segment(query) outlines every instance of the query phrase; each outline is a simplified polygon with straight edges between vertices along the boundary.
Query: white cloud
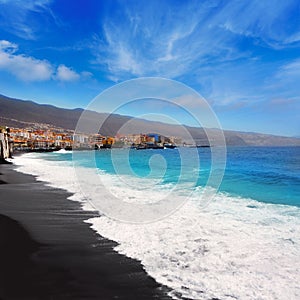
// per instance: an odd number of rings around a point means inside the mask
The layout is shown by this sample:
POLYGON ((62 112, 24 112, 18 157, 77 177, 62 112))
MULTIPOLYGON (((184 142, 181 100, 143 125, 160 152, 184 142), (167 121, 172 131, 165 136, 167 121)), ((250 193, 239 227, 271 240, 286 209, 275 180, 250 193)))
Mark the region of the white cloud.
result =
POLYGON ((294 34, 286 38, 285 41, 287 44, 291 43, 295 43, 300 41, 300 31, 298 32, 297 32, 294 34))
POLYGON ((0 70, 3 70, 11 74, 20 80, 29 82, 36 81, 45 81, 53 79, 56 80, 69 82, 78 80, 82 78, 87 80, 93 76, 90 72, 84 71, 79 74, 71 68, 66 66, 62 64, 57 67, 53 66, 50 62, 46 60, 42 60, 29 56, 22 54, 17 54, 18 49, 18 45, 5 40, 0 40, 0 70))
POLYGON ((203 107, 207 107, 208 104, 207 103, 205 99, 199 95, 200 96, 193 94, 185 94, 187 95, 183 95, 174 99, 173 98, 174 103, 184 107, 184 108, 195 109, 202 109, 203 107))
POLYGON ((267 88, 276 92, 277 97, 290 98, 296 95, 299 100, 299 93, 300 71, 300 58, 293 61, 285 64, 279 67, 277 71, 273 77, 271 83, 267 87, 267 88))
POLYGON ((80 76, 80 75, 70 68, 65 66, 66 65, 59 65, 59 68, 58 66, 57 70, 55 78, 58 80, 63 81, 74 81, 79 80, 80 76))
MULTIPOLYGON (((275 73, 271 79, 271 81, 267 87, 268 89, 275 90, 276 90, 278 94, 280 91, 287 90, 289 95, 291 91, 294 91, 298 89, 300 78, 300 59, 297 59, 293 61, 280 66, 275 73)), ((296 93, 299 94, 299 92, 296 93)))
POLYGON ((161 7, 158 11, 151 6, 154 11, 149 13, 149 6, 142 8, 135 14, 126 10, 126 13, 121 24, 119 19, 114 22, 113 20, 105 21, 103 27, 104 36, 105 40, 99 38, 95 40, 95 51, 96 61, 100 64, 105 65, 110 73, 109 76, 125 79, 132 76, 161 76, 171 78, 176 78, 191 71, 206 61, 208 57, 213 57, 217 60, 230 60, 239 58, 243 55, 235 50, 228 39, 229 33, 219 27, 211 26, 212 20, 207 18, 207 11, 214 8, 203 5, 202 10, 198 8, 203 4, 189 2, 187 5, 178 8, 174 7, 171 13, 166 13, 168 8, 161 7), (149 17, 153 12, 153 18, 149 17))
POLYGON ((6 40, 0 40, 0 50, 5 50, 7 52, 11 52, 11 53, 15 52, 18 48, 17 44, 12 43, 6 40))
POLYGON ((57 24, 58 22, 52 11, 49 6, 53 0, 25 0, 27 1, 19 0, 10 1, 4 0, 0 0, 0 26, 5 30, 9 32, 14 34, 19 37, 30 40, 36 39, 36 33, 40 30, 42 26, 37 26, 37 23, 31 21, 33 20, 32 15, 36 16, 39 14, 43 13, 43 17, 41 20, 44 22, 53 22, 53 21, 57 24))
MULTIPOLYGON (((100 39, 96 40, 95 53, 97 63, 106 65, 110 73, 110 77, 122 79, 125 76, 129 74, 135 76, 158 75, 168 77, 175 77, 181 74, 188 66, 189 62, 186 63, 188 64, 182 63, 186 56, 183 52, 179 53, 173 53, 175 43, 176 43, 191 32, 177 33, 179 32, 172 33, 168 36, 160 34, 157 35, 157 44, 150 40, 149 45, 145 45, 145 41, 142 36, 146 33, 136 32, 137 40, 131 38, 130 28, 124 32, 123 28, 118 28, 110 24, 105 24, 104 29, 106 43, 104 44, 100 39)), ((135 31, 140 30, 134 25, 135 31)), ((143 29, 148 32, 148 27, 143 29)))
POLYGON ((45 60, 41 60, 31 57, 20 54, 15 54, 18 48, 16 44, 11 43, 8 41, 2 40, 0 43, 0 69, 5 70, 20 79, 24 81, 40 81, 49 80, 52 75, 53 69, 50 63, 45 60))
POLYGON ((251 57, 253 49, 257 43, 274 48, 291 46, 295 41, 299 40, 300 26, 289 26, 289 13, 295 5, 296 1, 283 1, 274 5, 273 1, 264 1, 256 0, 248 2, 240 1, 207 1, 203 0, 172 4, 172 10, 167 3, 152 3, 145 5, 136 4, 132 10, 129 5, 120 10, 122 15, 117 18, 110 18, 104 19, 103 28, 103 35, 94 41, 95 45, 94 50, 97 63, 106 67, 109 72, 108 77, 118 78, 118 80, 126 79, 135 76, 161 76, 171 78, 179 78, 198 69, 213 61, 215 65, 222 62, 226 62, 251 57), (253 47, 239 47, 240 36, 245 36, 253 40, 253 47))
POLYGON ((279 77, 287 77, 285 76, 294 77, 298 77, 299 81, 300 79, 300 59, 298 59, 291 62, 281 67, 281 69, 278 74, 279 77))
POLYGON ((276 68, 266 82, 265 89, 267 92, 271 94, 271 98, 277 100, 273 103, 280 101, 277 99, 295 99, 300 100, 300 89, 299 85, 300 79, 300 58, 292 61, 287 62, 276 68))
POLYGON ((289 12, 298 10, 298 1, 277 1, 275 5, 273 0, 268 0, 264 1, 258 0, 251 1, 227 1, 225 5, 219 11, 212 20, 212 24, 215 26, 219 26, 236 35, 242 35, 255 38, 259 42, 270 47, 275 49, 287 46, 299 40, 300 28, 300 24, 298 21, 298 14, 293 21, 289 12), (294 22, 296 26, 290 26, 294 22))
POLYGON ((128 72, 132 74, 140 76, 141 75, 142 75, 141 67, 134 56, 133 55, 130 50, 126 49, 123 45, 116 45, 114 49, 115 49, 113 59, 106 61, 108 62, 109 70, 114 73, 115 72, 128 72))

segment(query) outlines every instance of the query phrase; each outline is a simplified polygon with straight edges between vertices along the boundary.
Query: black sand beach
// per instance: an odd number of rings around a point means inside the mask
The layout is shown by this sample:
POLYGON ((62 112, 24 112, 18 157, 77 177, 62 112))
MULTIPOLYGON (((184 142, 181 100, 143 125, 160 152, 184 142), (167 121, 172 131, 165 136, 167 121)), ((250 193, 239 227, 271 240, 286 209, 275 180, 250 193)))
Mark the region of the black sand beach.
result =
POLYGON ((92 211, 82 211, 79 203, 67 199, 68 195, 65 191, 48 187, 31 176, 15 172, 12 165, 0 165, 0 296, 0 300, 19 299, 139 299, 171 299, 167 295, 168 289, 155 282, 143 269, 140 263, 117 253, 112 248, 117 244, 104 238, 94 232, 83 220, 98 215, 92 211))

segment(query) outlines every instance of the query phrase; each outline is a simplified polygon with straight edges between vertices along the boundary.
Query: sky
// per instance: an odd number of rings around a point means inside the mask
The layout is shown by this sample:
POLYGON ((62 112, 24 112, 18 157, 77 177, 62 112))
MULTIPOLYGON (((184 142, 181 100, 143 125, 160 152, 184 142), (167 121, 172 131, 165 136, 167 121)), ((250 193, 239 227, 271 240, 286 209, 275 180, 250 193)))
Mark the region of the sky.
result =
MULTIPOLYGON (((300 136, 299 110, 300 106, 300 2, 296 0, 253 0, 249 1, 211 0, 185 1, 169 0, 133 1, 121 0, 0 0, 0 94, 21 99, 26 99, 68 108, 85 107, 102 91, 126 80, 142 77, 161 77, 178 81, 192 88, 203 96, 216 114, 223 128, 233 130, 268 133, 289 136, 300 136)), ((193 111, 195 105, 192 101, 184 101, 185 109, 193 111)), ((134 115, 134 111, 124 110, 125 114, 134 115)), ((182 120, 188 124, 189 120, 182 120)))

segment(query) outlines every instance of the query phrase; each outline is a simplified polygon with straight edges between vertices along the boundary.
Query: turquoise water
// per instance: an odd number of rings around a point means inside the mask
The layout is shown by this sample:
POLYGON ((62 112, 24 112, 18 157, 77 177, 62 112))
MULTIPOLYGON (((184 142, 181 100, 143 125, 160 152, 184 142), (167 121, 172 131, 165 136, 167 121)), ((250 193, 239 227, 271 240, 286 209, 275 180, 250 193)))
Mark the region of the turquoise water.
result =
POLYGON ((102 236, 117 242, 115 250, 142 263, 145 270, 158 282, 168 286, 171 290, 170 295, 176 300, 189 299, 299 299, 300 263, 299 259, 300 247, 300 147, 227 147, 227 162, 219 193, 212 193, 215 199, 205 206, 206 197, 201 198, 202 192, 215 190, 200 188, 207 184, 211 169, 218 171, 220 166, 212 163, 212 152, 219 149, 201 148, 188 148, 157 150, 138 150, 120 149, 93 151, 61 151, 54 153, 31 153, 15 158, 19 171, 36 175, 38 179, 47 182, 53 187, 62 188, 70 192, 70 199, 81 202, 85 209, 99 209, 99 216, 86 221, 102 236), (177 210, 165 213, 163 204, 157 209, 158 204, 180 203, 185 197, 185 190, 192 194, 191 198, 177 210), (137 218, 136 203, 146 203, 140 211, 147 220, 137 218), (73 163, 79 166, 74 173, 73 163), (154 214, 146 215, 153 208, 154 214), (164 217, 158 220, 157 215, 164 217))
POLYGON ((263 202, 278 204, 284 204, 300 206, 300 147, 262 147, 240 148, 231 147, 227 149, 228 153, 227 164, 225 175, 220 189, 233 194, 251 198, 263 202))
MULTIPOLYGON (((300 147, 227 147, 227 159, 225 173, 220 187, 220 191, 245 198, 249 198, 263 202, 270 203, 291 205, 300 207, 300 147)), ((160 184, 173 184, 193 182, 196 180, 194 187, 206 185, 211 167, 211 152, 210 148, 200 148, 196 149, 184 148, 179 149, 147 150, 126 150, 122 149, 104 150, 93 152, 95 155, 96 166, 100 169, 110 174, 120 174, 133 176, 141 178, 153 179, 160 178, 160 184), (200 166, 195 162, 200 159, 200 166)), ((52 153, 43 158, 50 160, 72 161, 72 154, 52 153)), ((91 160, 86 156, 86 152, 78 153, 77 151, 76 158, 78 164, 85 167, 93 167, 91 160)))

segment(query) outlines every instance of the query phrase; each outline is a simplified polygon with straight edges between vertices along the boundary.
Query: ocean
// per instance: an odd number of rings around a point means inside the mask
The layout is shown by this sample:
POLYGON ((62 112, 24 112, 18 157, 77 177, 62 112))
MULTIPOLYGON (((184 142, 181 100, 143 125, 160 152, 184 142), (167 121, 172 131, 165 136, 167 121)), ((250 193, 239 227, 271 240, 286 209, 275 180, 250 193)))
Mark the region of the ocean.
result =
POLYGON ((76 156, 73 152, 62 151, 50 153, 30 153, 14 158, 19 171, 35 175, 41 180, 52 186, 65 189, 74 194, 69 199, 82 202, 84 209, 100 209, 100 216, 86 221, 101 235, 118 243, 116 251, 140 261, 147 273, 160 283, 171 288, 170 295, 175 299, 300 299, 300 147, 228 147, 226 166, 223 179, 218 189, 210 179, 212 168, 218 168, 212 161, 211 148, 187 148, 152 150, 132 150, 120 149, 93 151, 76 151, 76 156), (155 207, 161 201, 177 205, 168 206, 169 211, 164 212, 156 219, 151 214, 147 222, 135 222, 134 215, 127 214, 132 221, 122 220, 122 212, 117 210, 119 203, 124 202, 129 212, 139 204, 155 207), (118 206, 109 206, 114 202, 118 206), (206 189, 212 192, 206 194, 206 189))

